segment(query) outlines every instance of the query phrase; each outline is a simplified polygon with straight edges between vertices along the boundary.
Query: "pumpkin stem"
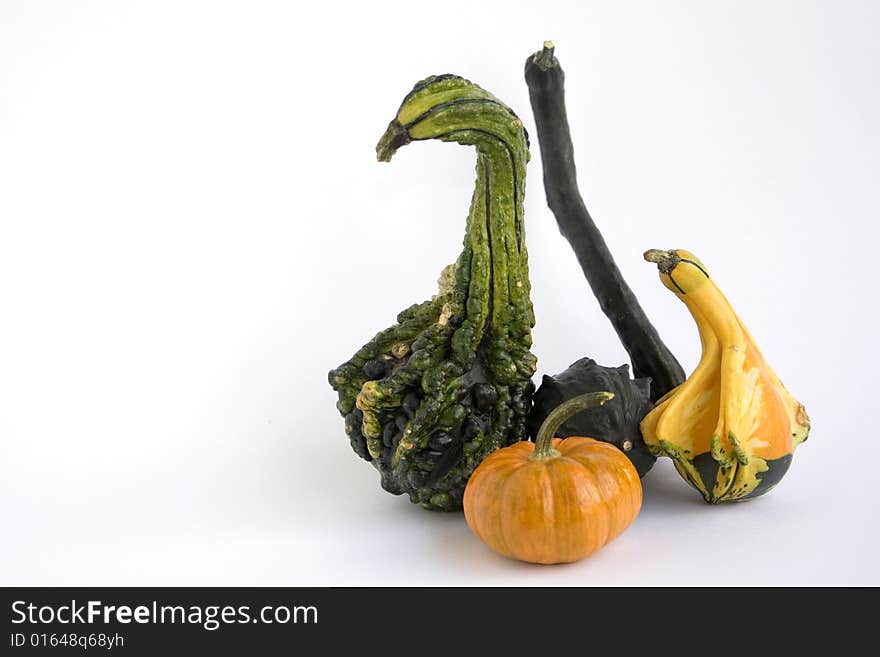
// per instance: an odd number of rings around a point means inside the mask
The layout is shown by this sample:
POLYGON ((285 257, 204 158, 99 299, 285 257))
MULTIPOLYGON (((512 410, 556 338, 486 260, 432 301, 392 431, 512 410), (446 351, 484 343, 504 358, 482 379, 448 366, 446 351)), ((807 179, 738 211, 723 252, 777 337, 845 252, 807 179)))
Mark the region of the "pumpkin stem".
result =
POLYGON ((552 440, 561 424, 576 414, 593 406, 602 405, 607 401, 615 397, 612 392, 594 392, 581 395, 568 400, 556 407, 547 417, 541 426, 535 440, 536 445, 533 453, 529 458, 533 460, 547 460, 559 456, 559 452, 552 447, 552 440))

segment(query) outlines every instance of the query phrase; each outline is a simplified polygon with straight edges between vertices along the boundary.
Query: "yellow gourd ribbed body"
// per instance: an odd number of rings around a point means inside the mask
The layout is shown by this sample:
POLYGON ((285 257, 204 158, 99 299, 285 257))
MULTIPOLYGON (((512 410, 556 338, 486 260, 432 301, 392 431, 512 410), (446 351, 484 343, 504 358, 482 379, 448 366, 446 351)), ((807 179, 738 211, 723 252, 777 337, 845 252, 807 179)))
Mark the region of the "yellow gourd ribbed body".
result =
POLYGON ((810 426, 804 407, 793 398, 767 363, 748 331, 696 256, 684 250, 670 251, 651 250, 644 255, 646 259, 659 265, 661 282, 685 303, 696 321, 702 345, 702 355, 698 366, 686 381, 666 395, 642 421, 641 428, 646 444, 657 454, 671 457, 679 473, 711 503, 751 498, 765 493, 779 481, 788 469, 794 449, 807 438, 810 426))

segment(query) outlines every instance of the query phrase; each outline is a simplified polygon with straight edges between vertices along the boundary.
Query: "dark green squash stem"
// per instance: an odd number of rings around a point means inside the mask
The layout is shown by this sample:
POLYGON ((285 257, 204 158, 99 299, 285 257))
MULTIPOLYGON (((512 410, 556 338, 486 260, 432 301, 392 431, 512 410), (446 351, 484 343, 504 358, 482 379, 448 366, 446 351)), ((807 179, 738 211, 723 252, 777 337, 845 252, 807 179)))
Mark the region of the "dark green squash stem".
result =
POLYGON ((541 427, 536 438, 534 452, 529 458, 533 460, 545 460, 559 457, 559 452, 552 445, 552 440, 560 426, 571 417, 591 407, 602 405, 616 395, 610 392, 592 392, 572 398, 556 407, 547 417, 541 427))

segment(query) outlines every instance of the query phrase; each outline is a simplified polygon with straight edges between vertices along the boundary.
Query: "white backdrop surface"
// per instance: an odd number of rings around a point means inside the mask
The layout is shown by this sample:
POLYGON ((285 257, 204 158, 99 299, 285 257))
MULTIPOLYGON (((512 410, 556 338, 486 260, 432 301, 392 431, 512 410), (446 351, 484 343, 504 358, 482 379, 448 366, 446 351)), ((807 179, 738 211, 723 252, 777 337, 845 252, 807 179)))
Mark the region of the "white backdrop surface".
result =
POLYGON ((2 585, 423 585, 880 584, 876 438, 877 252, 880 212, 879 4, 870 2, 458 2, 430 3, 150 2, 4 2, 0 7, 0 568, 2 585), (567 76, 567 99, 583 193, 623 272, 667 342, 689 371, 700 355, 691 318, 640 258, 645 248, 687 248, 701 256, 791 391, 808 407, 815 429, 774 493, 747 504, 709 507, 663 461, 646 477, 644 509, 630 530, 588 560, 564 567, 535 567, 499 558, 470 534, 461 515, 428 513, 379 489, 377 472, 351 452, 325 376, 404 308, 432 295, 439 270, 458 255, 474 174, 473 152, 447 143, 411 144, 386 165, 375 163, 374 145, 412 84, 431 73, 456 72, 486 87, 517 110, 534 138, 525 205, 540 373, 556 373, 584 354, 612 366, 627 360, 544 203, 537 142, 521 67, 545 39, 553 39, 567 76))

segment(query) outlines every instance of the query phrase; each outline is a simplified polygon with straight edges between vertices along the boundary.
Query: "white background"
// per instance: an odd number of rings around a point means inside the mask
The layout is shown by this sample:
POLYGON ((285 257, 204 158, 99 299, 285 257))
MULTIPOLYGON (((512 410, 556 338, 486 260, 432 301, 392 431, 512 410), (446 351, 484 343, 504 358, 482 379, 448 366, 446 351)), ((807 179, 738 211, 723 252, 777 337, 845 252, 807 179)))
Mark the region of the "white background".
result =
MULTIPOLYGON (((150 585, 879 584, 877 377, 877 249, 880 212, 879 4, 871 2, 445 2, 438 3, 2 2, 0 14, 0 584, 150 585), (453 72, 469 77, 512 105, 536 137, 522 73, 524 59, 550 37, 567 74, 568 104, 583 193, 622 270, 668 343, 689 371, 700 355, 691 317, 640 257, 645 248, 686 248, 699 254, 752 331, 772 365, 812 415, 814 429, 782 484, 770 495, 742 505, 706 506, 664 460, 644 480, 645 505, 630 530, 591 558, 571 566, 539 567, 504 560, 476 541, 459 514, 432 514, 380 490, 377 473, 351 451, 325 375, 409 305, 432 295, 439 270, 458 256, 474 175, 473 151, 448 143, 411 144, 386 165, 375 162, 374 146, 410 86, 427 74, 453 72)), ((544 203, 536 138, 525 204, 540 373, 556 373, 584 354, 612 366, 627 360, 544 203)))

